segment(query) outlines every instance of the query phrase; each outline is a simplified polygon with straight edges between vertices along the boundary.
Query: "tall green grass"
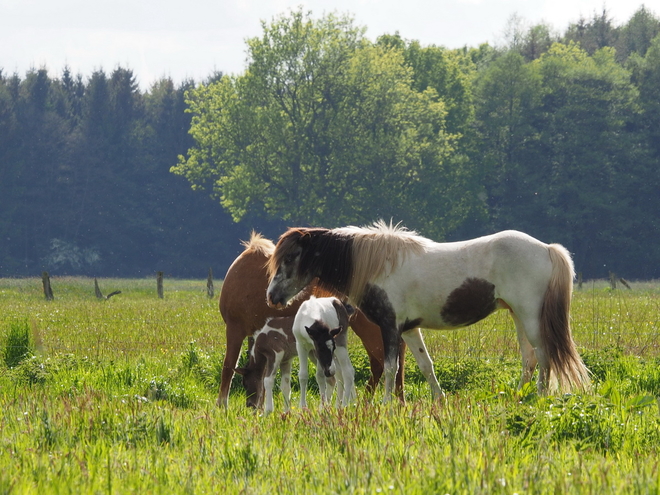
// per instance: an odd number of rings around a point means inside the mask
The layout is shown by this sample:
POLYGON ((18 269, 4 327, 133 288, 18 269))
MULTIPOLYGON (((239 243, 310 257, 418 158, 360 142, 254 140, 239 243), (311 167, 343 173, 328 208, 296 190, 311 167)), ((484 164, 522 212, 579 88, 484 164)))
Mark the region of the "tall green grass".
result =
MULTIPOLYGON (((373 400, 363 394, 369 374, 367 358, 353 335, 350 340, 350 352, 357 374, 359 401, 345 410, 319 409, 317 396, 313 396, 308 410, 266 416, 247 410, 240 384, 235 380, 227 411, 214 406, 224 351, 224 329, 215 300, 206 299, 204 281, 165 281, 165 299, 156 296, 155 280, 99 280, 104 292, 119 289, 123 293, 108 300, 95 299, 92 279, 53 279, 55 301, 44 301, 40 279, 0 279, 0 349, 7 350, 23 337, 29 350, 9 366, 5 358, 0 369, 0 493, 584 493, 657 493, 660 489, 659 453, 660 439, 660 352, 658 345, 660 294, 657 284, 633 284, 633 290, 608 291, 604 283, 587 284, 574 295, 573 325, 575 340, 594 377, 594 390, 588 394, 538 397, 532 385, 517 391, 520 367, 515 330, 509 317, 502 311, 468 329, 451 332, 425 332, 425 338, 448 399, 442 404, 431 403, 429 390, 410 355, 406 364, 406 404, 380 404, 381 387, 373 400)), ((276 411, 282 411, 282 398, 276 395, 276 411)))

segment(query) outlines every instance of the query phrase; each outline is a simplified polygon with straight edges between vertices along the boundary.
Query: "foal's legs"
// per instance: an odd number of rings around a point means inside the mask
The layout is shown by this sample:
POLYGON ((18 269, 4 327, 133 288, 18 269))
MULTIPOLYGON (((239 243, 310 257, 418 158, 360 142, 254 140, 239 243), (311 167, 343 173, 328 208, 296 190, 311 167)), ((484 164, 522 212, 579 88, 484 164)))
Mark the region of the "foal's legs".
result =
POLYGON ((336 367, 338 374, 338 380, 342 381, 338 385, 337 391, 339 404, 342 406, 347 406, 356 398, 355 384, 355 371, 353 367, 346 347, 338 346, 335 350, 335 358, 338 364, 336 367))
POLYGON ((435 375, 432 361, 427 351, 421 332, 420 328, 415 328, 402 333, 402 337, 410 349, 414 356, 420 370, 427 380, 431 389, 431 393, 434 400, 444 398, 444 393, 441 388, 435 375))
POLYGON ((299 360, 299 372, 298 374, 300 390, 300 408, 303 409, 307 407, 306 398, 308 379, 308 361, 311 357, 307 349, 298 342, 296 343, 299 360))
MULTIPOLYGON (((340 364, 336 358, 336 350, 335 352, 335 357, 332 358, 335 359, 335 380, 336 390, 335 407, 338 408, 342 407, 343 396, 345 388, 344 376, 342 368, 340 364)), ((331 402, 332 398, 332 394, 327 398, 331 402)))
POLYGON ((319 390, 321 406, 327 403, 331 400, 335 385, 336 379, 333 377, 326 377, 323 371, 322 367, 317 359, 315 360, 316 368, 316 373, 315 375, 319 390))
POLYGON ((265 403, 264 412, 267 414, 274 410, 273 389, 274 389, 275 379, 278 367, 279 361, 275 355, 273 362, 269 356, 269 361, 266 366, 265 373, 263 380, 265 395, 265 403))
POLYGON ((284 402, 284 411, 287 412, 290 410, 291 382, 291 366, 292 362, 291 359, 282 361, 280 365, 281 375, 281 388, 283 396, 284 402))

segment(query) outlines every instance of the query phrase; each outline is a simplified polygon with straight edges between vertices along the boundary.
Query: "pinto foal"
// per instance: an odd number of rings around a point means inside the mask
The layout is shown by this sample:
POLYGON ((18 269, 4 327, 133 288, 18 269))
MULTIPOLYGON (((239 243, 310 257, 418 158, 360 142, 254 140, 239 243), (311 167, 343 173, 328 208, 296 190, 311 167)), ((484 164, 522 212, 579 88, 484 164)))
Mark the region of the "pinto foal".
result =
POLYGON ((334 385, 333 375, 337 372, 337 406, 347 406, 356 396, 354 381, 355 373, 347 351, 347 334, 349 315, 354 309, 343 304, 335 297, 317 298, 313 296, 302 303, 295 317, 293 328, 299 360, 300 408, 305 408, 308 377, 308 358, 316 362, 316 376, 322 404, 329 402, 332 396, 334 385))
POLYGON ((265 389, 265 413, 274 411, 273 391, 277 370, 281 369, 281 388, 284 399, 284 410, 288 411, 290 407, 291 381, 291 365, 293 358, 297 356, 296 343, 292 331, 294 316, 276 317, 268 319, 264 327, 254 333, 254 344, 251 349, 247 366, 235 369, 236 373, 240 374, 246 391, 248 407, 258 408, 262 402, 265 389))
POLYGON ((354 373, 347 351, 347 337, 349 310, 353 313, 353 308, 344 306, 336 297, 318 298, 313 297, 303 304, 295 318, 293 316, 269 318, 263 328, 254 333, 254 344, 250 352, 248 366, 236 368, 236 373, 240 374, 246 391, 246 403, 248 407, 257 408, 265 401, 264 412, 269 413, 274 410, 273 390, 277 371, 281 370, 281 388, 283 395, 285 412, 290 410, 291 380, 291 365, 294 358, 299 355, 301 361, 299 377, 301 390, 301 407, 306 407, 306 393, 308 377, 307 358, 313 359, 317 366, 316 377, 319 387, 322 403, 329 402, 337 380, 337 406, 346 405, 355 398, 354 373), (332 329, 327 325, 334 325, 332 329))

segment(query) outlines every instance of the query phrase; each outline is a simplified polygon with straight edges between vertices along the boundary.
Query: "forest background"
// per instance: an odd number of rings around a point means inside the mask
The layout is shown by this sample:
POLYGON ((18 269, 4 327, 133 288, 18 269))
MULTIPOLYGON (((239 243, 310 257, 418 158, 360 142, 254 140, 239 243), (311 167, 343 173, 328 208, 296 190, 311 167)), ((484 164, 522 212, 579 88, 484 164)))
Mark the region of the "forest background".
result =
POLYGON ((605 278, 610 270, 625 278, 650 279, 660 276, 660 17, 642 6, 624 25, 614 25, 606 10, 570 25, 563 34, 544 24, 529 26, 514 17, 506 28, 506 46, 484 45, 453 50, 402 39, 395 33, 370 42, 348 16, 329 15, 319 19, 297 10, 263 25, 263 36, 248 40, 248 64, 245 73, 228 76, 215 72, 202 82, 163 79, 141 92, 132 69, 119 67, 85 76, 63 69, 60 77, 51 77, 47 68, 31 69, 24 77, 0 71, 0 277, 35 276, 45 269, 56 275, 139 277, 162 271, 173 277, 204 278, 209 268, 222 277, 253 228, 274 239, 288 226, 309 225, 332 227, 391 219, 436 240, 459 240, 510 228, 520 229, 546 242, 562 242, 574 255, 577 269, 587 278, 605 278))

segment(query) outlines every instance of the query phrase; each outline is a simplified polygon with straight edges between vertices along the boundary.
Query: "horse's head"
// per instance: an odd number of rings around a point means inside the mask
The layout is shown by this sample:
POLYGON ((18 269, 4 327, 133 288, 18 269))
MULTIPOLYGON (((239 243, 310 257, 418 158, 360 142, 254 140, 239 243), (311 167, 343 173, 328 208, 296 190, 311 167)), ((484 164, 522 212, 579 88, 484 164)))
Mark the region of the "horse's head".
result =
POLYGON ((326 377, 333 377, 335 372, 334 357, 334 352, 336 347, 335 338, 342 331, 341 327, 331 329, 322 321, 317 320, 310 326, 304 326, 307 332, 314 343, 315 351, 318 365, 321 367, 326 377))
POLYGON ((313 234, 317 231, 325 231, 325 229, 290 229, 282 235, 268 264, 268 269, 270 280, 266 295, 268 305, 277 308, 285 306, 315 278, 315 273, 309 262, 310 250, 313 250, 313 234))
POLYGON ((262 406, 264 393, 263 378, 262 373, 259 373, 255 367, 248 364, 248 367, 240 367, 235 369, 236 373, 242 376, 242 382, 246 392, 246 403, 247 407, 254 408, 256 409, 262 406))

